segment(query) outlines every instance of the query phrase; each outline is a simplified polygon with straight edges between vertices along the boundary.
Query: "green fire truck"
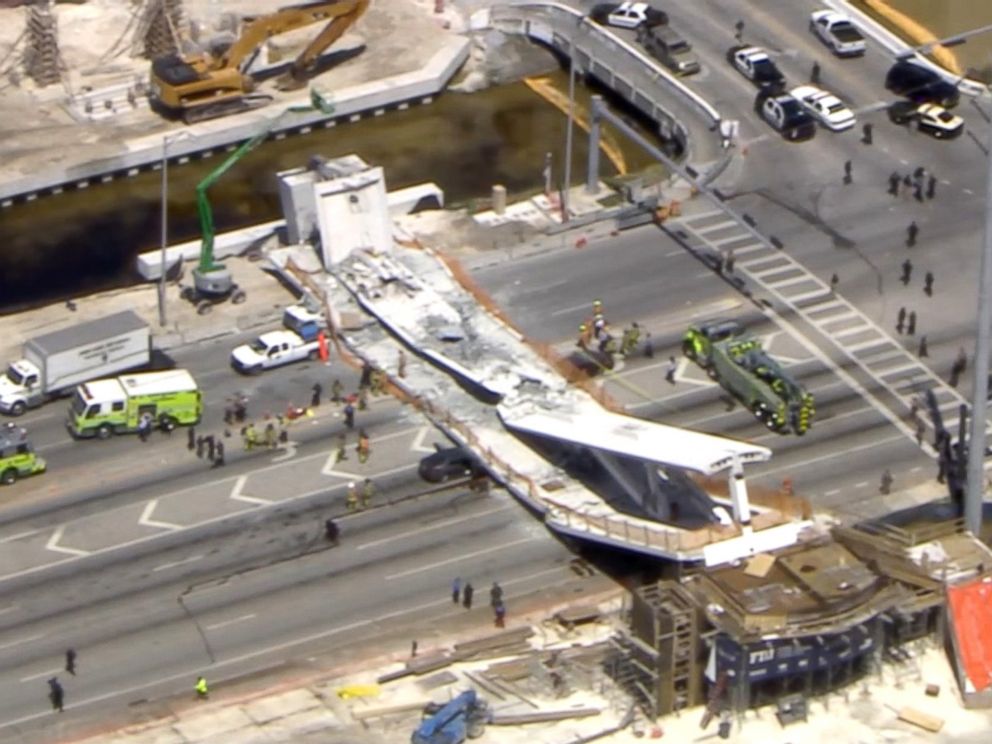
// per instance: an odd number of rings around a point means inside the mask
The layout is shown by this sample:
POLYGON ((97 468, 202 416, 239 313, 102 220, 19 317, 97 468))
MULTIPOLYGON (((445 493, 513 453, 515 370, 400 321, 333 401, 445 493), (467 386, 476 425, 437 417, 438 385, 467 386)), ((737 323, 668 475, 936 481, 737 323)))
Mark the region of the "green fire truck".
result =
POLYGON ((702 367, 708 375, 740 401, 771 430, 784 434, 792 432, 801 436, 808 430, 815 412, 814 398, 780 364, 763 350, 758 340, 749 335, 739 322, 731 320, 717 320, 690 327, 683 338, 683 353, 702 367))
POLYGON ((13 484, 18 478, 45 472, 46 462, 35 453, 25 428, 8 423, 0 428, 0 483, 7 485, 13 484))
POLYGON ((167 371, 134 374, 85 383, 77 387, 68 415, 67 427, 74 436, 82 438, 89 437, 108 438, 113 434, 138 432, 142 418, 164 431, 171 431, 178 425, 193 425, 199 422, 202 412, 202 396, 192 375, 187 370, 176 369, 167 371))

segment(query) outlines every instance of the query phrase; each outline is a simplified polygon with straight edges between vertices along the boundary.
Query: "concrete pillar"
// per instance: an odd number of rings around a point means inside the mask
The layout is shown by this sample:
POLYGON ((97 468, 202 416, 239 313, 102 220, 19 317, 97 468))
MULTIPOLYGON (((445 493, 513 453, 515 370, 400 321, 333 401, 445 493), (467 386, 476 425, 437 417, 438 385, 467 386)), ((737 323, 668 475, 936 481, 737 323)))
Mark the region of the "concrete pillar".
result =
POLYGON ((507 204, 507 194, 505 186, 497 184, 492 187, 492 203, 493 211, 498 215, 502 215, 505 213, 507 204))
POLYGON ((594 195, 598 193, 598 182, 599 160, 601 129, 600 112, 604 104, 602 96, 593 95, 591 101, 590 127, 588 147, 587 176, 585 190, 587 194, 594 195))

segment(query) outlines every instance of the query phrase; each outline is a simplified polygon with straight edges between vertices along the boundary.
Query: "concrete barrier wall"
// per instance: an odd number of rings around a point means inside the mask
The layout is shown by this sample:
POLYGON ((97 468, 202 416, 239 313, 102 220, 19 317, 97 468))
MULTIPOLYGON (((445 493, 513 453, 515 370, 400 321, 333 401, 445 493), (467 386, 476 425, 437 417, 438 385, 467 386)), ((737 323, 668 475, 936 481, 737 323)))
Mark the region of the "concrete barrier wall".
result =
MULTIPOLYGON (((183 163, 194 157, 235 149, 238 144, 254 136, 287 106, 309 103, 308 93, 280 105, 276 102, 250 115, 219 119, 169 130, 124 142, 120 153, 112 157, 93 160, 64 168, 54 168, 0 183, 0 206, 8 206, 16 200, 30 200, 44 193, 58 193, 67 188, 84 188, 91 183, 106 182, 118 177, 132 176, 142 171, 160 167, 164 137, 169 135, 168 154, 170 162, 183 163)), ((273 130, 271 137, 278 139, 294 134, 305 134, 317 128, 330 128, 341 122, 356 120, 368 114, 379 115, 390 109, 402 109, 416 103, 428 103, 443 90, 468 57, 471 42, 463 37, 452 36, 422 69, 371 83, 348 87, 327 96, 334 107, 333 113, 326 114, 317 110, 287 113, 273 130)))

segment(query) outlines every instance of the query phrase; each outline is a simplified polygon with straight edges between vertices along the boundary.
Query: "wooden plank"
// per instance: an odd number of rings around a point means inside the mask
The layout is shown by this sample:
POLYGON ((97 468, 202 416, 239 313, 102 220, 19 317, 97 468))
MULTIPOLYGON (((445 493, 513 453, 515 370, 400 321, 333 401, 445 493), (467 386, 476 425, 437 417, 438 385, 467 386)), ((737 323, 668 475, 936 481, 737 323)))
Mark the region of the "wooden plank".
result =
POLYGON ((424 709, 430 701, 428 698, 423 700, 389 706, 373 708, 363 708, 353 709, 349 712, 353 718, 357 720, 363 720, 391 715, 400 713, 404 713, 416 710, 420 711, 424 709))
POLYGON ((565 720, 575 718, 583 718, 595 716, 601 714, 601 708, 583 708, 543 711, 536 711, 532 713, 517 714, 495 713, 490 721, 490 725, 505 726, 511 726, 565 720))
POLYGON ((936 733, 940 731, 944 723, 943 719, 923 712, 908 706, 905 706, 898 710, 897 717, 901 720, 915 725, 933 733, 936 733))

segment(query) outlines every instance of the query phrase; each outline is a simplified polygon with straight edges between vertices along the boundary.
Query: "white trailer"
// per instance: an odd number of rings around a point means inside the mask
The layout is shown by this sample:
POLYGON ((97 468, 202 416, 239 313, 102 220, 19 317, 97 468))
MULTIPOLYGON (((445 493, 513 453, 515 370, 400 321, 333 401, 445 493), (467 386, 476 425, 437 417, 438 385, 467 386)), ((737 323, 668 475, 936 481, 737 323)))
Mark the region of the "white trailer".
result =
POLYGON ((61 394, 70 392, 79 384, 147 365, 151 358, 150 330, 146 322, 132 311, 125 311, 33 338, 25 342, 22 359, 10 363, 5 373, 0 379, 0 411, 17 416, 23 414, 27 408, 36 407, 61 394))

